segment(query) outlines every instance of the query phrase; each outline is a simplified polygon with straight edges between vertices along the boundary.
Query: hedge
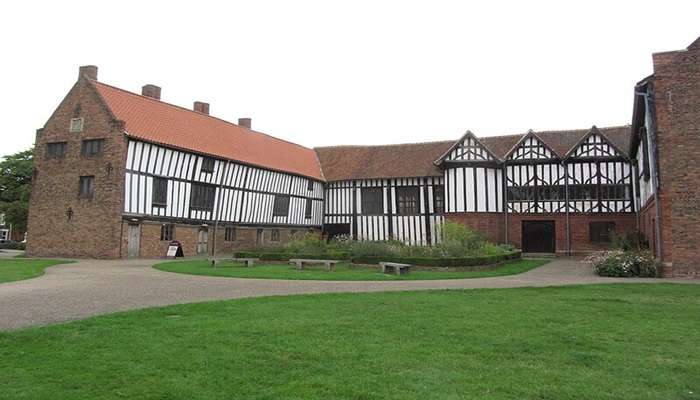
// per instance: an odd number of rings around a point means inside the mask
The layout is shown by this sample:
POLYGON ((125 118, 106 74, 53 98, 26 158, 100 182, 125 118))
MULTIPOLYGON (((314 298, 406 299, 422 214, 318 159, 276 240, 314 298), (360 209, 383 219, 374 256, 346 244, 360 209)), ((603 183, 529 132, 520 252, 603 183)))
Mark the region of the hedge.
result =
POLYGON ((16 242, 9 242, 5 243, 0 243, 0 250, 2 249, 17 250, 26 250, 26 243, 16 242))
POLYGON ((350 257, 349 252, 332 252, 325 254, 295 254, 276 252, 271 252, 249 251, 247 252, 238 252, 234 253, 234 258, 259 258, 265 260, 289 260, 290 258, 313 259, 328 259, 349 260, 353 263, 362 264, 379 264, 379 262, 395 262, 421 266, 440 267, 460 267, 477 266, 495 264, 503 261, 520 258, 521 252, 515 251, 497 255, 479 256, 462 258, 418 257, 404 257, 400 256, 378 257, 373 256, 359 257, 350 257))
POLYGON ((508 253, 496 255, 478 256, 461 258, 449 257, 404 257, 400 256, 390 257, 353 257, 351 262, 361 264, 379 264, 379 262, 392 262, 408 264, 420 266, 439 267, 460 267, 477 266, 495 264, 503 261, 520 258, 522 252, 518 251, 514 251, 508 253))
POLYGON ((325 254, 297 254, 278 252, 251 251, 234 252, 234 258, 258 258, 264 260, 284 260, 284 261, 295 258, 304 259, 315 259, 346 260, 350 260, 350 253, 338 251, 334 252, 329 252, 325 254))

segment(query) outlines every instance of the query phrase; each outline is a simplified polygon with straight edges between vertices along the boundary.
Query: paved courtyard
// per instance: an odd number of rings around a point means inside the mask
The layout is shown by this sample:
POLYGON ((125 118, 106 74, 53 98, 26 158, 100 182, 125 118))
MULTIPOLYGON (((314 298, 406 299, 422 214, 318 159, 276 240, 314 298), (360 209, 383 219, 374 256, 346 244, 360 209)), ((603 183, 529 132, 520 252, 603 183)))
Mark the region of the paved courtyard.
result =
POLYGON ((315 293, 397 291, 411 290, 534 287, 580 284, 623 282, 627 283, 658 282, 700 283, 700 281, 661 279, 625 279, 603 278, 594 275, 591 270, 576 260, 556 259, 548 264, 522 274, 502 277, 452 280, 398 281, 318 281, 251 279, 197 276, 165 272, 151 268, 158 260, 82 260, 74 264, 61 265, 48 268, 43 276, 27 280, 0 284, 0 331, 35 325, 42 325, 85 318, 90 316, 134 309, 182 303, 261 296, 315 293))

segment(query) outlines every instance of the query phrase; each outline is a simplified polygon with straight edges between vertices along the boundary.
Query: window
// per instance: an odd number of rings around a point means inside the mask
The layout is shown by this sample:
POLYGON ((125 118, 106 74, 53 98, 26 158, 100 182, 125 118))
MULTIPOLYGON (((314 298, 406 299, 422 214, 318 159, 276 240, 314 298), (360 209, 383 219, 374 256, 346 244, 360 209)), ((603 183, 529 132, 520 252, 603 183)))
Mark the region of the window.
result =
POLYGON ((72 118, 70 122, 69 132, 74 133, 79 133, 83 131, 83 118, 72 118))
POLYGON ((509 201, 535 201, 535 186, 509 186, 507 195, 509 201))
POLYGON ((400 215, 416 215, 420 213, 420 208, 419 204, 420 198, 419 191, 419 187, 415 186, 408 186, 404 187, 396 187, 397 213, 400 215))
POLYGON ((438 186, 433 186, 433 203, 434 213, 439 214, 444 213, 444 186, 440 185, 438 186))
POLYGON ((551 186, 538 186, 537 191, 538 201, 562 201, 566 200, 566 187, 562 185, 553 185, 551 186))
POLYGON ((279 242, 280 238, 280 230, 278 229, 272 229, 271 232, 271 241, 274 242, 279 242))
POLYGON ((362 214, 367 215, 379 215, 383 214, 383 189, 378 187, 373 187, 369 188, 361 188, 361 208, 362 214))
POLYGON ((168 185, 167 183, 167 179, 155 177, 153 180, 153 195, 152 204, 155 206, 167 206, 167 189, 168 185))
POLYGON ((610 243, 614 234, 615 228, 615 222, 591 222, 589 225, 590 241, 593 242, 606 243, 610 243))
POLYGON ((585 185, 573 185, 569 186, 569 200, 594 200, 598 198, 598 189, 596 185, 587 184, 585 185))
POLYGON ((214 209, 215 187, 210 185, 196 184, 192 184, 192 189, 191 193, 190 206, 194 209, 210 211, 214 209))
POLYGON ((604 200, 625 200, 630 198, 629 193, 629 185, 619 184, 614 184, 612 185, 601 185, 600 189, 601 193, 601 198, 604 200))
POLYGON ((306 200, 305 209, 305 218, 307 218, 307 219, 312 217, 312 200, 307 198, 306 200))
POLYGON ((104 139, 92 139, 90 140, 83 140, 82 145, 81 154, 86 157, 93 157, 101 155, 103 147, 104 139))
POLYGON ((290 200, 289 196, 281 195, 276 195, 274 199, 273 216, 287 216, 289 211, 289 206, 290 200))
POLYGON ((202 159, 201 166, 201 171, 203 172, 212 173, 214 169, 215 160, 212 158, 207 157, 203 157, 202 159))
POLYGON ((642 161, 643 161, 641 174, 643 174, 645 181, 650 181, 650 171, 649 148, 647 132, 645 128, 641 128, 640 133, 642 137, 642 151, 643 149, 642 161))
POLYGON ((94 193, 94 176, 81 176, 79 179, 79 198, 92 198, 94 193))
POLYGON ((163 224, 161 227, 160 240, 163 241, 171 241, 174 239, 174 235, 175 225, 173 224, 163 224))
POLYGON ((47 154, 46 152, 48 158, 61 158, 65 157, 67 146, 67 142, 57 142, 53 143, 48 143, 47 146, 47 154))
POLYGON ((263 229, 257 229, 256 234, 256 244, 259 246, 263 244, 264 237, 263 234, 263 229))
POLYGON ((314 183, 312 180, 308 180, 307 189, 307 191, 313 191, 314 183))
POLYGON ((227 226, 225 229, 225 241, 228 242, 232 242, 236 240, 236 232, 235 227, 231 226, 227 226))

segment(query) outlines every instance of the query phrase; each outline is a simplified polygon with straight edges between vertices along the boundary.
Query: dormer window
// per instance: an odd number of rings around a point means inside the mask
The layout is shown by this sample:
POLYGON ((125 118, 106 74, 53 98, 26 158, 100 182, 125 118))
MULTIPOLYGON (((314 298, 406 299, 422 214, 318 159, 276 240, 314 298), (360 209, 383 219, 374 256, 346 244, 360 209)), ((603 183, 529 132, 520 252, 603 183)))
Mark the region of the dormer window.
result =
POLYGON ((213 158, 205 157, 203 158, 202 159, 201 170, 202 172, 211 173, 214 171, 214 167, 215 161, 213 158))
POLYGON ((72 133, 79 133, 83 131, 83 125, 84 119, 82 118, 72 118, 70 122, 70 126, 69 131, 72 133))

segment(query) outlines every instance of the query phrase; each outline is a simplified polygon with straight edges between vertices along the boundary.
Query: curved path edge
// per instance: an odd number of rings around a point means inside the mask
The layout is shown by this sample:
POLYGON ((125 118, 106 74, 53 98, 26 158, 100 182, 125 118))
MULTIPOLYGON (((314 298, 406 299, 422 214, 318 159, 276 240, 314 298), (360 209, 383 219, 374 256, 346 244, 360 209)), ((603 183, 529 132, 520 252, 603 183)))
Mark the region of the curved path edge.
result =
POLYGON ((55 265, 46 269, 44 274, 36 278, 0 284, 0 330, 12 330, 30 326, 52 324, 122 311, 177 304, 264 296, 304 294, 455 289, 534 287, 588 284, 613 283, 659 283, 666 282, 698 284, 700 280, 607 278, 598 277, 588 268, 575 259, 556 259, 549 263, 521 274, 497 277, 462 279, 410 281, 329 281, 235 278, 192 275, 162 271, 150 267, 164 260, 80 260, 76 263, 55 265))

